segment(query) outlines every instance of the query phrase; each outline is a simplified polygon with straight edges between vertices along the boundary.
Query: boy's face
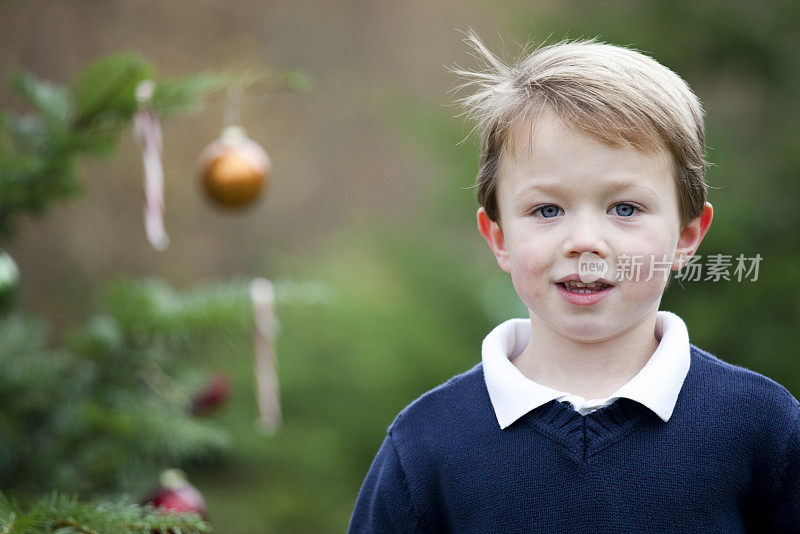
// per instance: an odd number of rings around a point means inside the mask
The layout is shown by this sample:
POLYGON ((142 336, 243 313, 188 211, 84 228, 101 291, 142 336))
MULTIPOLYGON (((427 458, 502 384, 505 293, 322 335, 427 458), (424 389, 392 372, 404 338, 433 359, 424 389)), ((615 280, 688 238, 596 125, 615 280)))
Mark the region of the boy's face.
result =
POLYGON ((500 179, 496 194, 502 227, 489 219, 481 207, 478 211, 478 227, 489 243, 501 268, 510 274, 517 293, 529 310, 532 319, 541 321, 559 335, 580 342, 604 341, 625 333, 657 311, 667 279, 657 268, 647 281, 652 263, 667 260, 666 269, 678 270, 682 260, 694 253, 708 228, 712 215, 711 205, 707 203, 704 214, 684 228, 680 228, 678 198, 671 157, 668 152, 644 153, 631 147, 611 148, 564 124, 550 112, 544 112, 532 130, 526 129, 527 138, 518 137, 516 158, 503 155, 500 165, 500 179), (614 285, 595 296, 570 294, 558 281, 579 273, 579 257, 601 258, 611 269, 602 277, 614 285), (637 258, 641 264, 639 278, 617 280, 614 269, 621 255, 637 258), (525 144, 531 142, 531 151, 525 144))

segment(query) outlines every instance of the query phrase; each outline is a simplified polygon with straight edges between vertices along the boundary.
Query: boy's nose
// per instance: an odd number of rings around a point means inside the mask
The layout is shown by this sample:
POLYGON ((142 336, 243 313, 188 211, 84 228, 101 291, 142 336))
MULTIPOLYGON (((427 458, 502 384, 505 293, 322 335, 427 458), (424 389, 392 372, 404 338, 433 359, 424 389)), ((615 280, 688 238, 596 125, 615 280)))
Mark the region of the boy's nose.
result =
POLYGON ((563 245, 563 254, 567 257, 579 256, 586 252, 591 252, 603 258, 609 257, 610 252, 610 248, 603 235, 601 221, 593 220, 589 217, 580 217, 575 219, 569 227, 563 245))

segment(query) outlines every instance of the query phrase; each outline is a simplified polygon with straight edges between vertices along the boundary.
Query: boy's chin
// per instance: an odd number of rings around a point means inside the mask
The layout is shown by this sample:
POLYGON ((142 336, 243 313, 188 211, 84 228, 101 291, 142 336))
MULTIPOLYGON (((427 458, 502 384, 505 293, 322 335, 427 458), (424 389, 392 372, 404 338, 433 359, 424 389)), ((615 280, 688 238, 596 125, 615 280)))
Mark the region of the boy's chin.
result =
POLYGON ((609 340, 614 337, 614 333, 609 333, 613 326, 608 318, 595 316, 596 317, 576 318, 563 318, 554 326, 556 333, 562 337, 578 343, 601 343, 609 340))

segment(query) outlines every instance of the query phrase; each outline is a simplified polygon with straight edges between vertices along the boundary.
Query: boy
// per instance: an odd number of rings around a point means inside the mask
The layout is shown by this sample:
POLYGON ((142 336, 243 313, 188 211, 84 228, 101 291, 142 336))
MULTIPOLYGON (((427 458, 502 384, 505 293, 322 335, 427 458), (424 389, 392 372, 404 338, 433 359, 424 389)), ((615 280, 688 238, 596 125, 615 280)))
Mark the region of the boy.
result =
POLYGON ((658 309, 670 270, 678 271, 697 250, 712 220, 712 205, 706 202, 704 128, 701 104, 682 78, 642 53, 592 40, 560 43, 540 48, 511 67, 500 62, 472 33, 466 39, 484 61, 488 72, 457 71, 476 92, 461 100, 483 130, 483 147, 477 181, 478 228, 529 311, 529 318, 505 321, 485 336, 480 363, 410 403, 393 421, 361 488, 350 523, 350 532, 543 532, 800 532, 800 404, 787 390, 767 377, 725 362, 690 343, 686 326, 678 315, 658 309), (619 276, 626 259, 638 259, 637 276, 619 276))

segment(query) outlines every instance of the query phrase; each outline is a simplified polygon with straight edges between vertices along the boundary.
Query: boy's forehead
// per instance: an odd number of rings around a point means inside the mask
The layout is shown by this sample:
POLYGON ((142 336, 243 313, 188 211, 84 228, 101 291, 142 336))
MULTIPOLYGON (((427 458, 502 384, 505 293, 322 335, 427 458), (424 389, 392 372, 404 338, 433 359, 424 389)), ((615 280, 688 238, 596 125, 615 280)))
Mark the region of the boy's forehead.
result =
POLYGON ((503 147, 503 157, 509 157, 515 160, 524 156, 531 156, 537 133, 543 128, 563 130, 565 125, 553 112, 546 109, 542 109, 534 116, 526 115, 513 120, 508 130, 508 135, 503 147))
POLYGON ((507 118, 507 133, 503 143, 501 157, 515 160, 521 157, 531 157, 535 145, 558 144, 564 140, 589 139, 600 147, 608 149, 622 149, 632 147, 644 154, 665 153, 670 152, 656 131, 647 124, 636 124, 614 119, 608 116, 585 114, 578 118, 573 115, 564 116, 550 105, 545 104, 539 107, 525 109, 507 118))
POLYGON ((608 141, 604 142, 589 133, 566 123, 553 113, 545 111, 534 120, 519 121, 511 130, 500 160, 499 187, 506 190, 506 194, 518 194, 520 189, 530 186, 529 182, 538 181, 567 186, 578 176, 590 177, 593 184, 637 183, 657 189, 662 193, 675 190, 672 155, 664 148, 654 151, 642 151, 626 143, 615 145, 608 141))
POLYGON ((514 161, 521 158, 529 158, 533 156, 533 148, 537 147, 539 153, 554 145, 569 141, 590 139, 597 144, 607 148, 624 148, 625 142, 612 141, 613 136, 608 133, 604 136, 592 131, 590 128, 570 123, 562 118, 549 108, 545 107, 533 116, 526 115, 514 120, 511 124, 506 142, 503 148, 503 156, 508 156, 514 161))

